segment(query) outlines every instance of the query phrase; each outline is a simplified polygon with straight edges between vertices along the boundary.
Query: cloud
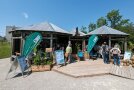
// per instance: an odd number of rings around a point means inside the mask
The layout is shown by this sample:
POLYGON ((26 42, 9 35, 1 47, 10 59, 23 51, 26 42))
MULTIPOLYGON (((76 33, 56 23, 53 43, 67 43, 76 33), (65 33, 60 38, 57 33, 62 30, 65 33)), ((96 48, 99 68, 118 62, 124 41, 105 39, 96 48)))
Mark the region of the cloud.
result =
POLYGON ((22 14, 26 20, 27 18, 28 20, 29 16, 26 12, 23 12, 22 14))

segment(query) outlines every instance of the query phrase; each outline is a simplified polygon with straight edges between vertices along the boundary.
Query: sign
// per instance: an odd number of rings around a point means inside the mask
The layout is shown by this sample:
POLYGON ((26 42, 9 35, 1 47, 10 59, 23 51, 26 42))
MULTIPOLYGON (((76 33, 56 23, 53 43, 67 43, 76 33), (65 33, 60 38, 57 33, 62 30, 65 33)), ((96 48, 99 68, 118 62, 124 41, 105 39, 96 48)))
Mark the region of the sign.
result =
POLYGON ((96 35, 91 35, 93 36, 89 37, 88 41, 88 45, 87 50, 89 54, 90 52, 98 40, 98 36, 96 35))
POLYGON ((46 48, 46 52, 52 52, 52 48, 46 48))
POLYGON ((125 51, 124 58, 124 60, 130 60, 131 56, 131 52, 127 51, 125 51))
POLYGON ((15 56, 13 56, 11 57, 13 61, 12 62, 10 69, 8 73, 9 73, 16 70, 18 66, 18 64, 17 57, 15 56))
POLYGON ((37 43, 41 38, 39 34, 33 41, 33 42, 37 43))
POLYGON ((42 38, 41 34, 37 32, 35 32, 31 34, 27 37, 26 37, 25 41, 22 52, 22 56, 23 56, 27 57, 36 46, 41 42, 42 38))
POLYGON ((22 74, 22 76, 24 72, 27 68, 28 70, 28 67, 24 56, 16 56, 18 57, 13 57, 14 59, 12 62, 11 66, 6 76, 6 80, 7 78, 9 73, 15 71, 17 68, 19 64, 22 74))
POLYGON ((17 59, 21 69, 22 73, 27 69, 28 69, 28 67, 24 56, 19 56, 17 59))
POLYGON ((57 64, 65 64, 64 55, 64 51, 62 50, 56 50, 55 52, 55 56, 57 64))

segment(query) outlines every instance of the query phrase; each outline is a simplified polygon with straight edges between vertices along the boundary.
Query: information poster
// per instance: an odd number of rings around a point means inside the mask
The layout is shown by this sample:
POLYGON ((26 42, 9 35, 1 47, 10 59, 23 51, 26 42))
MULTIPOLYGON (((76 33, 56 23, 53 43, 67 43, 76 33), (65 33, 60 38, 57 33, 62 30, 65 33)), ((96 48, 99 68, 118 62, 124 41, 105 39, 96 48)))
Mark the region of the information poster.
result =
POLYGON ((26 63, 25 57, 21 56, 19 56, 17 60, 18 60, 20 67, 23 73, 28 67, 26 63))
POLYGON ((126 51, 124 55, 124 60, 130 60, 131 56, 131 52, 127 51, 126 51))
POLYGON ((56 60, 57 64, 64 64, 65 63, 64 56, 64 51, 62 50, 56 50, 55 53, 56 60))

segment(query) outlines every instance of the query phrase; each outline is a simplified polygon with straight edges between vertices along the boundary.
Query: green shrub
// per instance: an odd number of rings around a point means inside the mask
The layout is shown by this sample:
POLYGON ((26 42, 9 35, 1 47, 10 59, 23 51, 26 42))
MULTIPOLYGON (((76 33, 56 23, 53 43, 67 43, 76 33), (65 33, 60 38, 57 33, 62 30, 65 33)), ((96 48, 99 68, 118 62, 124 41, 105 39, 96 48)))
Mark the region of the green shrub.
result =
POLYGON ((53 62, 53 60, 51 56, 48 60, 46 57, 46 53, 44 53, 42 52, 43 55, 42 56, 40 52, 38 52, 34 58, 34 63, 32 64, 37 65, 51 65, 53 62))
POLYGON ((0 42, 0 59, 5 58, 7 58, 11 56, 11 48, 10 43, 6 42, 0 42))
POLYGON ((40 65, 41 64, 40 55, 38 53, 34 58, 34 65, 40 65))

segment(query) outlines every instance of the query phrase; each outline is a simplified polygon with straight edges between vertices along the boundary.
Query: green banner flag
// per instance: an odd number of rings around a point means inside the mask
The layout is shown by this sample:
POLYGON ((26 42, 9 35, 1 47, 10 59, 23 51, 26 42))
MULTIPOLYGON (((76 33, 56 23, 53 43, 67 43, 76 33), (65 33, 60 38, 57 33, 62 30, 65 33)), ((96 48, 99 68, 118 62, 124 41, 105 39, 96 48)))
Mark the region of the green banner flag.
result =
POLYGON ((88 41, 88 45, 87 50, 89 54, 90 52, 98 40, 98 36, 96 35, 91 35, 93 36, 89 37, 88 41))
POLYGON ((26 38, 25 43, 23 47, 22 54, 22 56, 27 57, 34 48, 41 42, 42 38, 41 34, 37 32, 35 32, 31 34, 27 37, 26 38))

